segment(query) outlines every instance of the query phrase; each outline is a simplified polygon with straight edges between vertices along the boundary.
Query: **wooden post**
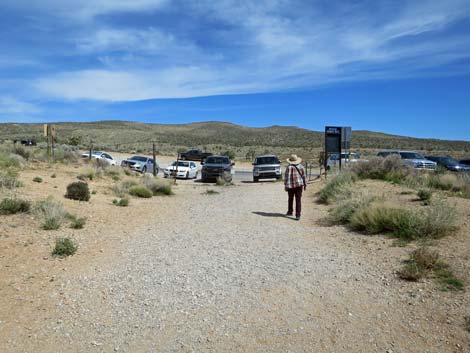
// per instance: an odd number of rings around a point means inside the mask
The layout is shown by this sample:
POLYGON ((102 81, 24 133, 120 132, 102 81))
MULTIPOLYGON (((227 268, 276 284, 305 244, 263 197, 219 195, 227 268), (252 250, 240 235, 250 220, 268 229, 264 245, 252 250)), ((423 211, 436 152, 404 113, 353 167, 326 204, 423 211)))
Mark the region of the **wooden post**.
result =
POLYGON ((154 142, 152 146, 153 148, 153 175, 155 178, 157 174, 156 159, 156 145, 154 142))
POLYGON ((47 124, 47 151, 48 159, 49 163, 51 161, 52 151, 52 137, 51 124, 47 124))

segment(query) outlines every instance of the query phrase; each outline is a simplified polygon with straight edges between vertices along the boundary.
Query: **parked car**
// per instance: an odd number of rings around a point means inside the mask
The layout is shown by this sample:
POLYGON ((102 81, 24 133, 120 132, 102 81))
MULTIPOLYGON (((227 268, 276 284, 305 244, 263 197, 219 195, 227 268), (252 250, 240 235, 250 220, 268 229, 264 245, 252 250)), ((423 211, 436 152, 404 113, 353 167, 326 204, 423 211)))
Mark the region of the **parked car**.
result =
POLYGON ((271 178, 282 179, 281 164, 277 156, 275 155, 263 155, 255 157, 255 158, 252 164, 253 166, 253 181, 257 182, 261 179, 267 179, 271 178))
MULTIPOLYGON (((349 163, 355 163, 359 161, 360 159, 360 153, 351 152, 349 153, 341 153, 341 165, 344 166, 348 164, 349 163)), ((331 169, 333 167, 339 166, 340 157, 338 153, 334 153, 329 156, 327 160, 327 167, 326 165, 327 170, 331 169)))
POLYGON ((232 181, 232 167, 234 164, 227 156, 213 155, 207 157, 204 162, 201 162, 203 165, 201 173, 202 175, 202 181, 215 180, 219 178, 223 179, 228 182, 232 181))
MULTIPOLYGON (((93 159, 100 160, 104 160, 110 164, 110 165, 115 166, 117 163, 112 156, 104 152, 98 151, 93 151, 91 157, 93 159)), ((89 158, 89 153, 84 153, 80 155, 82 158, 87 159, 89 158)))
POLYGON ((158 163, 151 158, 143 156, 134 156, 122 161, 121 164, 122 167, 128 167, 131 169, 145 174, 147 172, 153 172, 153 167, 155 163, 157 173, 157 175, 159 171, 159 167, 158 163))
POLYGON ((469 171, 470 169, 470 163, 469 165, 461 164, 456 160, 453 158, 449 156, 426 156, 426 159, 431 160, 437 163, 438 165, 443 167, 451 171, 469 171))
POLYGON ((208 156, 212 156, 212 153, 203 152, 202 150, 198 149, 191 149, 189 150, 180 154, 180 159, 185 160, 198 161, 202 161, 208 157, 208 156))
POLYGON ((414 168, 418 169, 422 169, 433 170, 437 169, 437 163, 433 161, 427 159, 419 153, 415 151, 397 150, 387 150, 385 151, 380 151, 376 156, 382 157, 386 157, 390 155, 399 155, 404 162, 414 168))
POLYGON ((198 168, 195 162, 191 161, 174 161, 167 167, 163 171, 165 177, 176 177, 188 179, 191 178, 197 178, 198 174, 198 168))
POLYGON ((459 164, 470 166, 470 158, 464 158, 466 159, 461 159, 459 162, 459 164))

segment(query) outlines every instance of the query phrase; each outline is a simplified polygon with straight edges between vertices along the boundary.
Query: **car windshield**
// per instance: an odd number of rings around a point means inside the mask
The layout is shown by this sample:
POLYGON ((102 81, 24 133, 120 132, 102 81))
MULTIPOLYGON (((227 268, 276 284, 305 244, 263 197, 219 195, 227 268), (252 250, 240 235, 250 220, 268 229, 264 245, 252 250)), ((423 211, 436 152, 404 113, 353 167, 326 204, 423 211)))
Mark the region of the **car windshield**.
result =
POLYGON ((255 161, 255 164, 258 165, 275 164, 279 164, 279 160, 275 157, 257 157, 255 161))
POLYGON ((93 151, 95 152, 92 152, 92 155, 100 155, 104 152, 93 151))
POLYGON ((146 157, 138 156, 134 156, 130 158, 130 160, 137 161, 146 162, 147 160, 147 158, 146 157))
POLYGON ((401 158, 406 159, 424 159, 424 158, 421 154, 414 152, 400 152, 400 154, 401 158))
POLYGON ((189 162, 181 161, 177 161, 179 162, 174 161, 171 165, 172 166, 185 167, 189 167, 189 162))
POLYGON ((229 163, 229 159, 226 157, 207 157, 205 161, 206 164, 227 164, 229 163))

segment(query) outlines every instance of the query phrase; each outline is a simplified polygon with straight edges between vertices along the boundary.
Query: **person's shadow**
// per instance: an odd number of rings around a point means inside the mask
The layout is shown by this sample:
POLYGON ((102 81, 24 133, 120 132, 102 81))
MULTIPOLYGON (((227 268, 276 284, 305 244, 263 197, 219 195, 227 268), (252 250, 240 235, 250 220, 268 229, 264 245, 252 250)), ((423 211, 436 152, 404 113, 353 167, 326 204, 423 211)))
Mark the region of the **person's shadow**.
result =
POLYGON ((260 212, 256 211, 251 213, 265 217, 281 217, 283 218, 288 217, 285 214, 281 213, 263 212, 260 212))

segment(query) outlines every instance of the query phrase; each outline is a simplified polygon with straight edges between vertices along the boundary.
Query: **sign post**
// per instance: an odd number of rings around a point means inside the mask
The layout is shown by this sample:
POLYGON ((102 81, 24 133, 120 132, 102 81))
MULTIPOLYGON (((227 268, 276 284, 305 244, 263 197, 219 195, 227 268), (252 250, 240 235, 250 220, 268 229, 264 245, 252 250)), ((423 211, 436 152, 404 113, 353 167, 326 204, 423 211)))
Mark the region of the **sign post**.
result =
POLYGON ((339 165, 340 171, 342 166, 342 152, 345 151, 349 152, 350 148, 350 144, 352 136, 352 131, 351 127, 325 126, 325 147, 324 162, 325 172, 327 171, 328 163, 329 156, 333 154, 339 155, 338 156, 339 165))

